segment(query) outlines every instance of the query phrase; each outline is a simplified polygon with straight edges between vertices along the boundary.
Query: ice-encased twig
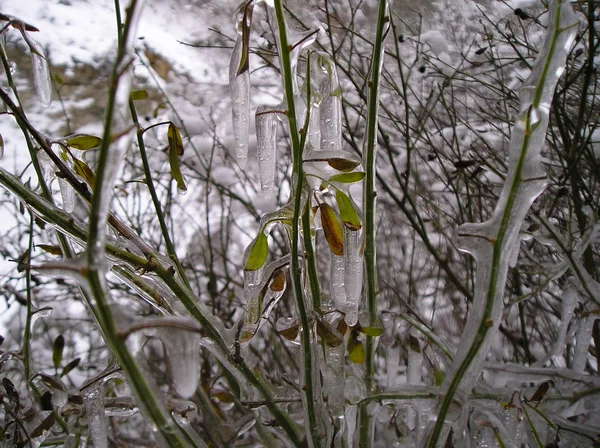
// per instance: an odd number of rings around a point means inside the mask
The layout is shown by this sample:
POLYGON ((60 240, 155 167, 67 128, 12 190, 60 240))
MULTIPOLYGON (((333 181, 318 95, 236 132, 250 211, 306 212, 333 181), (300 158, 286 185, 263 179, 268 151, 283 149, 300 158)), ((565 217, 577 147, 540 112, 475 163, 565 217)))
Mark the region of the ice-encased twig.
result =
POLYGON ((568 1, 551 1, 549 23, 546 39, 529 77, 520 89, 520 110, 510 143, 509 170, 501 195, 491 220, 478 224, 463 224, 458 230, 458 241, 460 249, 473 255, 477 263, 477 273, 474 300, 459 350, 442 386, 443 399, 439 407, 437 419, 430 431, 427 447, 436 447, 445 443, 445 435, 451 427, 445 423, 448 412, 458 393, 466 395, 478 377, 501 319, 506 276, 513 247, 517 244, 521 225, 532 203, 546 187, 546 176, 540 161, 540 152, 545 139, 550 107, 555 87, 565 66, 567 56, 576 33, 578 21, 568 1))

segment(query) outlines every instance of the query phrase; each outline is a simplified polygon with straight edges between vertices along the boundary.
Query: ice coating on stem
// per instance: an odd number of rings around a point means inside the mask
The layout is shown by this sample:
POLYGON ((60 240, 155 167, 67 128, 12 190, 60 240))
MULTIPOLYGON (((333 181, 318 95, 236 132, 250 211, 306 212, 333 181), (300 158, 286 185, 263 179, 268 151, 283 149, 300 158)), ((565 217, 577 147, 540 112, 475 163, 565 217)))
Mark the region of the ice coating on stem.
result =
POLYGON ((83 397, 88 419, 89 434, 93 442, 95 448, 108 448, 108 420, 105 413, 104 402, 104 383, 93 385, 85 390, 83 397))
POLYGON ((330 413, 332 419, 334 435, 333 433, 334 442, 333 446, 339 446, 342 441, 345 428, 345 420, 344 416, 345 400, 344 394, 345 388, 345 357, 346 347, 343 343, 334 347, 326 344, 323 352, 324 362, 320 362, 322 377, 322 393, 327 404, 327 408, 330 413))
POLYGON ((169 373, 177 391, 181 397, 186 398, 193 396, 196 391, 200 377, 200 355, 199 336, 191 331, 167 329, 163 332, 162 339, 167 352, 167 360, 169 367, 169 373))
POLYGON ((467 395, 480 373, 502 316, 504 290, 512 249, 518 242, 519 230, 532 203, 546 187, 546 177, 540 158, 540 152, 545 140, 549 116, 549 110, 555 87, 564 68, 567 56, 576 33, 578 20, 567 1, 553 1, 549 7, 550 13, 548 29, 543 49, 539 54, 532 71, 520 90, 520 110, 510 141, 508 174, 492 218, 484 223, 474 224, 464 224, 458 228, 458 246, 464 251, 473 255, 477 263, 477 273, 473 303, 462 338, 464 342, 460 347, 440 391, 445 395, 439 407, 438 419, 431 429, 427 446, 437 446, 444 439, 443 434, 449 429, 445 422, 457 392, 461 395, 467 395))
POLYGON ((345 275, 344 286, 346 298, 345 315, 345 321, 350 326, 356 325, 358 321, 359 305, 362 294, 363 284, 363 266, 362 243, 362 231, 352 231, 344 227, 344 253, 343 257, 345 262, 344 273, 345 275))
POLYGON ((258 161, 261 190, 264 198, 267 201, 274 199, 275 193, 276 156, 277 150, 277 134, 278 120, 276 112, 269 106, 261 106, 257 109, 255 117, 256 127, 258 161))
POLYGON ((236 13, 235 17, 237 33, 237 37, 230 63, 229 72, 229 81, 230 93, 232 104, 232 117, 236 159, 241 168, 244 169, 247 164, 250 114, 249 110, 250 106, 250 79, 247 59, 249 56, 248 45, 249 47, 249 35, 252 19, 252 10, 254 6, 254 2, 249 2, 244 0, 241 4, 236 13))
POLYGON ((35 86, 38 97, 43 107, 48 107, 52 102, 52 86, 48 62, 43 49, 39 43, 38 43, 29 36, 28 41, 30 47, 34 81, 35 86))

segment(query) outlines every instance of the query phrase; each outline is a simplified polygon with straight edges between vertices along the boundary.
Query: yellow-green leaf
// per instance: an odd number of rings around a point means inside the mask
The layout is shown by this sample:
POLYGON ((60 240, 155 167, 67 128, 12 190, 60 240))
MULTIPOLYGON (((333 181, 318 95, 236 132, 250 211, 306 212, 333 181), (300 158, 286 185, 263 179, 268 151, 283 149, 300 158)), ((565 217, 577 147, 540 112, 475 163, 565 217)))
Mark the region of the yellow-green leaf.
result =
POLYGON ((368 336, 375 337, 381 336, 382 332, 383 334, 383 330, 382 328, 374 327, 361 327, 357 329, 362 333, 368 336))
POLYGON ((88 150, 100 146, 102 143, 102 139, 98 137, 92 135, 82 134, 77 134, 70 136, 65 139, 65 144, 70 147, 75 149, 82 150, 88 150))
POLYGON ((326 160, 330 166, 335 169, 339 171, 346 172, 352 171, 360 165, 360 161, 347 159, 343 158, 330 158, 326 160))
POLYGON ((252 271, 257 270, 263 267, 267 259, 268 253, 268 244, 267 237, 261 230, 256 238, 252 244, 253 244, 248 256, 245 267, 245 270, 252 271))
POLYGON ((148 98, 148 93, 147 91, 142 89, 143 90, 133 90, 130 95, 132 100, 143 100, 148 98))
POLYGON ((319 206, 321 213, 321 217, 322 227, 327 241, 333 254, 340 256, 344 255, 343 236, 343 232, 341 224, 332 207, 325 203, 324 203, 319 206))
POLYGON ((92 189, 94 185, 94 177, 95 179, 94 173, 91 169, 85 162, 80 160, 76 158, 71 158, 73 159, 74 169, 75 173, 83 178, 88 184, 92 189))
POLYGON ((242 45, 240 61, 237 69, 236 76, 238 76, 245 72, 249 70, 249 61, 250 39, 250 34, 252 21, 252 17, 254 2, 248 2, 244 7, 244 13, 243 18, 241 23, 242 29, 242 45))
POLYGON ((348 343, 348 356, 350 361, 357 364, 363 364, 365 360, 365 350, 362 342, 357 339, 356 332, 353 331, 350 335, 348 343))
POLYGON ((331 176, 329 179, 330 182, 349 183, 353 183, 361 181, 365 176, 365 172, 357 171, 359 172, 354 172, 342 173, 331 176))
POLYGON ((169 146, 169 160, 171 171, 171 173, 177 184, 178 189, 182 191, 188 190, 179 166, 179 156, 183 155, 184 152, 182 139, 178 129, 173 123, 170 123, 167 134, 169 146))
POLYGON ((341 219, 344 225, 350 230, 355 231, 360 230, 362 226, 358 217, 358 215, 349 197, 343 192, 339 190, 336 190, 336 200, 340 214, 341 219))
POLYGON ((444 380, 444 374, 439 368, 434 365, 433 367, 434 377, 434 381, 436 386, 441 386, 444 380))

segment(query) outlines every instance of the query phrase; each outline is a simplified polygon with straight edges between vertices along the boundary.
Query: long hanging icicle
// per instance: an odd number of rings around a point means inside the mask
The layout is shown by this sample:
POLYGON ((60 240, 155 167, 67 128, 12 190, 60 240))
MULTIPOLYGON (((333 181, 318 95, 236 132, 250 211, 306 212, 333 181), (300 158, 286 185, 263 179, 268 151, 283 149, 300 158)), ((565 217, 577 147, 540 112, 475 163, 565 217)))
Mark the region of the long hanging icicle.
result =
POLYGON ((522 223, 532 203, 546 187, 547 179, 540 158, 540 152, 545 139, 550 107, 557 82, 564 69, 566 58, 576 34, 578 21, 569 3, 564 0, 554 0, 549 5, 550 16, 546 40, 529 77, 520 89, 520 111, 511 137, 508 175, 492 218, 484 223, 474 224, 464 224, 458 229, 459 245, 462 250, 473 255, 477 263, 477 274, 474 298, 460 348, 442 386, 443 399, 439 408, 437 419, 431 426, 427 447, 435 447, 444 444, 452 423, 446 420, 450 408, 456 398, 464 399, 479 375, 502 317, 505 283, 512 250, 518 239, 522 223))
POLYGON ((254 1, 243 2, 236 12, 235 18, 237 33, 237 38, 230 63, 229 72, 229 84, 232 103, 232 115, 234 140, 236 151, 236 160, 243 170, 247 164, 249 129, 250 87, 249 64, 249 43, 254 1))
POLYGON ((52 87, 48 61, 41 44, 30 38, 26 40, 30 47, 33 71, 34 83, 39 100, 43 107, 49 107, 52 101, 52 87))
POLYGON ((276 165, 277 143, 277 132, 278 122, 277 113, 271 106, 260 106, 256 112, 255 119, 256 125, 257 147, 259 174, 262 196, 267 203, 275 197, 275 181, 276 165))
POLYGON ((342 142, 342 132, 340 88, 335 64, 328 55, 319 53, 311 61, 311 80, 314 85, 314 89, 318 102, 318 117, 320 140, 319 150, 340 150, 342 142))

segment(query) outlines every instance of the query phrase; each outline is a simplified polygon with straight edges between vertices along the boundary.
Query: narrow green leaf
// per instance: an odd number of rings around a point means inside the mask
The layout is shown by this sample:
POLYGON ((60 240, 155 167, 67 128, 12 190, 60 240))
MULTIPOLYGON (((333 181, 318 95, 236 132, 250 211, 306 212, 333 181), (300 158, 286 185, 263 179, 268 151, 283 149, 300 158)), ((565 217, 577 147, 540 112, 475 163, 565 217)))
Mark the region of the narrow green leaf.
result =
POLYGON ((62 360, 65 343, 64 337, 60 334, 55 340, 53 344, 53 356, 52 356, 54 368, 57 370, 62 360))
POLYGON ((59 246, 53 245, 39 244, 35 247, 39 248, 44 251, 53 255, 63 256, 62 255, 62 250, 59 246))
POLYGON ((132 100, 136 101, 137 100, 143 100, 148 98, 148 93, 147 91, 142 89, 143 90, 133 90, 130 95, 132 100))
POLYGON ((82 150, 88 150, 100 146, 102 142, 101 138, 95 136, 84 134, 75 134, 70 136, 65 139, 65 144, 70 147, 75 149, 82 150))
POLYGON ((170 123, 167 134, 169 146, 169 160, 172 177, 176 180, 178 189, 184 191, 188 190, 183 177, 181 173, 179 165, 179 156, 183 155, 184 152, 182 139, 178 129, 173 123, 170 123))
POLYGON ((330 182, 349 183, 353 183, 361 181, 365 177, 365 173, 359 171, 357 172, 352 172, 337 174, 330 177, 329 180, 330 182))
POLYGON ((60 377, 63 377, 67 375, 80 364, 81 358, 77 358, 70 362, 64 367, 60 377))
POLYGON ((252 21, 252 17, 254 2, 248 2, 244 7, 244 14, 243 19, 241 23, 242 29, 242 48, 240 60, 236 74, 238 76, 245 72, 249 70, 249 61, 250 39, 250 34, 252 21))
POLYGON ((352 171, 360 165, 360 161, 347 159, 343 158, 330 158, 326 160, 330 166, 335 169, 339 171, 346 172, 352 171))
POLYGON ((28 248, 21 256, 18 260, 17 263, 17 270, 18 272, 22 272, 29 268, 30 264, 30 251, 28 248))
POLYGON ((245 270, 252 271, 257 270, 264 266, 267 259, 268 253, 268 245, 267 236, 261 230, 256 238, 253 243, 253 245, 249 253, 247 261, 246 260, 245 270))
POLYGON ((358 215, 349 197, 345 193, 340 190, 336 190, 336 201, 340 214, 341 219, 343 223, 349 230, 356 231, 360 230, 362 226, 358 217, 358 215))
POLYGON ((433 368, 434 374, 434 378, 435 386, 441 386, 443 382, 445 377, 443 372, 436 366, 434 364, 433 368))
POLYGON ((342 227, 332 207, 325 203, 324 203, 319 206, 321 214, 322 227, 327 241, 333 254, 340 256, 344 255, 343 236, 343 232, 342 227))
POLYGON ((357 335, 354 330, 350 335, 348 343, 348 356, 350 361, 356 364, 363 364, 365 360, 365 349, 361 341, 357 340, 357 335))

